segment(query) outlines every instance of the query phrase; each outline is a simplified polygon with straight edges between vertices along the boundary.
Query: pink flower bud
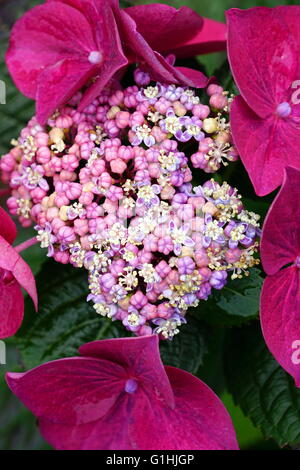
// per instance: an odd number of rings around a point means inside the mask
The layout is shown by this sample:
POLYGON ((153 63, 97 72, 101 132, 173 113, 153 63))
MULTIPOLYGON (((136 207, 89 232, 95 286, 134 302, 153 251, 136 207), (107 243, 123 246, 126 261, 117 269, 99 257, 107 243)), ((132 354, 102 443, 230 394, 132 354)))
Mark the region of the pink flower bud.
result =
POLYGON ((112 274, 108 273, 104 274, 103 274, 100 279, 100 283, 102 288, 105 292, 109 292, 114 285, 116 284, 116 280, 114 276, 112 274))
POLYGON ((94 198, 94 194, 90 192, 82 192, 79 198, 79 203, 84 204, 82 205, 87 205, 91 204, 94 198))
POLYGON ((145 306, 148 302, 147 297, 139 290, 131 297, 130 301, 131 305, 138 309, 138 310, 145 306))
POLYGON ((115 137, 118 135, 120 131, 116 124, 114 120, 106 120, 104 124, 104 129, 107 134, 111 137, 115 137))
POLYGON ((118 148, 118 157, 127 162, 133 158, 134 156, 134 151, 131 146, 124 146, 124 145, 118 148))
POLYGON ((60 241, 64 243, 69 243, 73 242, 76 238, 73 228, 72 228, 68 226, 62 226, 58 231, 57 236, 60 241))
POLYGON ((210 112, 210 108, 206 105, 201 104, 197 104, 193 106, 192 111, 193 114, 202 120, 207 118, 209 116, 210 112))
POLYGON ((54 253, 53 257, 55 260, 56 261, 62 264, 68 264, 70 260, 70 257, 67 251, 61 252, 59 251, 54 253))
POLYGON ((87 234, 89 229, 88 225, 88 221, 83 219, 75 219, 74 222, 74 229, 75 233, 79 235, 79 236, 83 236, 87 234))
POLYGON ((69 116, 65 115, 61 115, 56 119, 55 123, 55 127, 62 129, 66 129, 71 127, 73 123, 73 119, 69 116))
POLYGON ((217 93, 220 94, 223 92, 223 88, 220 86, 216 84, 212 84, 208 86, 207 90, 207 94, 210 96, 217 93))
POLYGON ((142 113, 138 112, 134 112, 130 117, 129 123, 131 127, 138 126, 140 126, 144 124, 144 119, 145 119, 142 113))
POLYGON ((121 174, 126 170, 127 166, 125 162, 119 158, 116 159, 111 161, 110 164, 111 169, 113 173, 121 174))
POLYGON ((34 203, 36 203, 41 202, 44 197, 46 196, 47 192, 42 189, 38 187, 31 191, 30 192, 31 198, 32 198, 34 203))
POLYGON ((218 109, 224 109, 225 107, 228 103, 227 97, 225 95, 219 94, 214 94, 212 95, 211 96, 209 102, 212 107, 218 109))
POLYGON ((59 218, 54 218, 51 224, 54 235, 55 234, 59 231, 59 229, 65 226, 65 223, 59 218))
POLYGON ((112 262, 112 263, 110 266, 110 272, 116 277, 121 275, 126 264, 124 260, 123 259, 119 259, 117 260, 112 262))
POLYGON ((62 168, 66 170, 72 171, 79 167, 79 162, 77 158, 74 154, 67 154, 62 157, 62 168))
POLYGON ((153 235, 154 234, 150 234, 146 236, 144 240, 144 247, 147 251, 156 252, 158 248, 158 238, 153 235))
POLYGON ((130 113, 125 111, 120 111, 116 114, 115 119, 115 121, 118 128, 120 129, 124 129, 129 125, 130 113))
POLYGON ((43 165, 49 162, 51 158, 51 153, 49 148, 47 147, 40 147, 37 151, 36 156, 37 162, 43 165))
POLYGON ((59 211, 57 207, 51 207, 53 208, 49 208, 46 212, 46 217, 47 221, 51 221, 55 218, 59 216, 59 211))
POLYGON ((199 268, 206 267, 210 262, 205 249, 198 249, 195 255, 194 256, 196 263, 199 268))
POLYGON ((65 195, 63 192, 55 197, 55 203, 59 208, 63 206, 63 205, 67 205, 69 204, 69 200, 65 195))
POLYGON ((159 239, 158 244, 158 251, 164 254, 164 255, 168 255, 172 250, 173 252, 173 242, 171 238, 172 237, 166 236, 164 237, 159 239))
POLYGON ((48 147, 49 143, 49 134, 45 132, 38 132, 35 137, 35 141, 37 146, 40 147, 48 147))
POLYGON ((194 261, 193 261, 191 257, 187 256, 185 256, 183 257, 178 259, 177 265, 179 273, 182 274, 192 274, 195 269, 196 266, 194 261))
POLYGON ((58 157, 52 157, 49 163, 49 166, 52 171, 55 172, 59 173, 61 171, 62 167, 62 162, 60 158, 58 157))
POLYGON ((118 90, 112 95, 111 95, 108 101, 108 102, 110 106, 118 106, 123 103, 124 98, 124 94, 123 91, 119 90, 118 90))
POLYGON ((66 191, 66 196, 71 200, 77 199, 81 195, 82 189, 82 188, 81 184, 77 183, 70 183, 68 188, 66 191))

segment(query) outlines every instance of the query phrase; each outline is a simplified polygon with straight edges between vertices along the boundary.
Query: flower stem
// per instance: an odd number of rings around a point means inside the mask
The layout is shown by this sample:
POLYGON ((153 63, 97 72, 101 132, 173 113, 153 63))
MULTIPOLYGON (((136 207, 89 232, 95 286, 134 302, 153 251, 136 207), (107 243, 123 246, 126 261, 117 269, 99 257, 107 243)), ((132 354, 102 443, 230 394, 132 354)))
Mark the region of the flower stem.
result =
POLYGON ((19 253, 34 245, 38 243, 38 239, 37 241, 36 237, 31 238, 23 242, 15 247, 13 248, 19 253))

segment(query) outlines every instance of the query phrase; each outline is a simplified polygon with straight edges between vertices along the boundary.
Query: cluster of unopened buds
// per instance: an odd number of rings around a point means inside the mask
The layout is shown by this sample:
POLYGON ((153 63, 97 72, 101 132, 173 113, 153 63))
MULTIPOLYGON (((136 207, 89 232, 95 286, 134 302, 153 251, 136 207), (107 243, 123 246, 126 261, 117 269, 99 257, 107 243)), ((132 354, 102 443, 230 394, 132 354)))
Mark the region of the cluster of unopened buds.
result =
POLYGON ((127 329, 141 335, 156 333, 165 338, 172 338, 185 320, 187 309, 198 304, 201 299, 207 299, 213 289, 222 289, 230 276, 234 279, 248 273, 248 268, 257 264, 256 252, 260 233, 258 221, 259 217, 243 208, 240 195, 226 183, 220 185, 212 179, 197 187, 192 186, 192 168, 201 169, 210 174, 239 157, 232 144, 228 116, 230 99, 220 86, 211 83, 207 90, 207 105, 202 103, 193 89, 151 82, 149 75, 136 68, 134 73, 136 85, 127 88, 104 91, 92 104, 82 111, 78 110, 80 92, 50 119, 46 126, 40 126, 34 117, 22 131, 11 152, 1 158, 0 165, 3 181, 11 186, 12 194, 7 203, 11 213, 17 215, 22 225, 26 227, 34 223, 40 243, 56 261, 87 269, 90 293, 87 300, 92 302, 97 313, 115 320, 121 320, 127 329))

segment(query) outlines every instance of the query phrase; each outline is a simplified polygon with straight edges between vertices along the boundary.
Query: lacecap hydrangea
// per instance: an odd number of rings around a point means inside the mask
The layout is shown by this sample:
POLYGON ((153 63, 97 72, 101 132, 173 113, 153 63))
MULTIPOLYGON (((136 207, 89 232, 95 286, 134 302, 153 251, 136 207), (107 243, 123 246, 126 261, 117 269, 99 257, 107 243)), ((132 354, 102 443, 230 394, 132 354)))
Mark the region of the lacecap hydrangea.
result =
POLYGON ((76 94, 68 104, 57 111, 44 126, 39 125, 35 116, 22 131, 18 140, 13 141, 14 148, 0 160, 3 181, 9 185, 13 192, 7 202, 10 212, 18 217, 24 228, 34 224, 41 247, 48 249, 48 255, 63 264, 71 263, 75 268, 86 268, 90 293, 87 298, 98 314, 122 322, 127 329, 138 335, 158 334, 169 339, 177 334, 189 308, 208 298, 213 289, 222 289, 229 278, 239 278, 258 262, 256 255, 259 235, 259 216, 244 209, 240 194, 225 182, 221 184, 211 179, 199 186, 192 185, 192 170, 214 173, 222 166, 239 158, 232 142, 228 115, 231 98, 220 86, 211 83, 207 90, 207 104, 203 104, 194 89, 151 82, 149 75, 137 68, 134 72, 135 85, 123 89, 117 84, 103 91, 93 103, 81 112, 77 109, 82 93, 76 94))

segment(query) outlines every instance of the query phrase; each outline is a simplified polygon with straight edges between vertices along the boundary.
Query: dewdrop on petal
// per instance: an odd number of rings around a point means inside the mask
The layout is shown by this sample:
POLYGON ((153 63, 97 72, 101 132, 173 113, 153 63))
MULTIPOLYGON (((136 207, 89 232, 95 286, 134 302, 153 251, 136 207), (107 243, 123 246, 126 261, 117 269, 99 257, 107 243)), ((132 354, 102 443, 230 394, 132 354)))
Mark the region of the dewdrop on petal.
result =
POLYGON ((46 126, 40 126, 35 118, 31 119, 12 151, 0 160, 3 180, 9 182, 12 192, 7 204, 11 212, 19 216, 20 223, 24 226, 34 224, 41 244, 56 261, 86 269, 89 289, 87 301, 93 303, 95 314, 122 322, 125 328, 137 335, 156 333, 166 339, 172 339, 186 321, 186 314, 189 308, 208 298, 213 289, 222 289, 229 278, 239 278, 258 262, 256 255, 260 232, 257 216, 243 209, 240 195, 225 182, 221 185, 212 179, 200 186, 192 187, 192 167, 210 173, 238 157, 232 144, 226 98, 222 88, 216 85, 208 87, 214 109, 202 103, 196 91, 189 88, 150 82, 145 72, 135 70, 136 85, 121 89, 104 90, 86 110, 79 111, 77 105, 80 99, 80 93, 50 118, 46 126))

